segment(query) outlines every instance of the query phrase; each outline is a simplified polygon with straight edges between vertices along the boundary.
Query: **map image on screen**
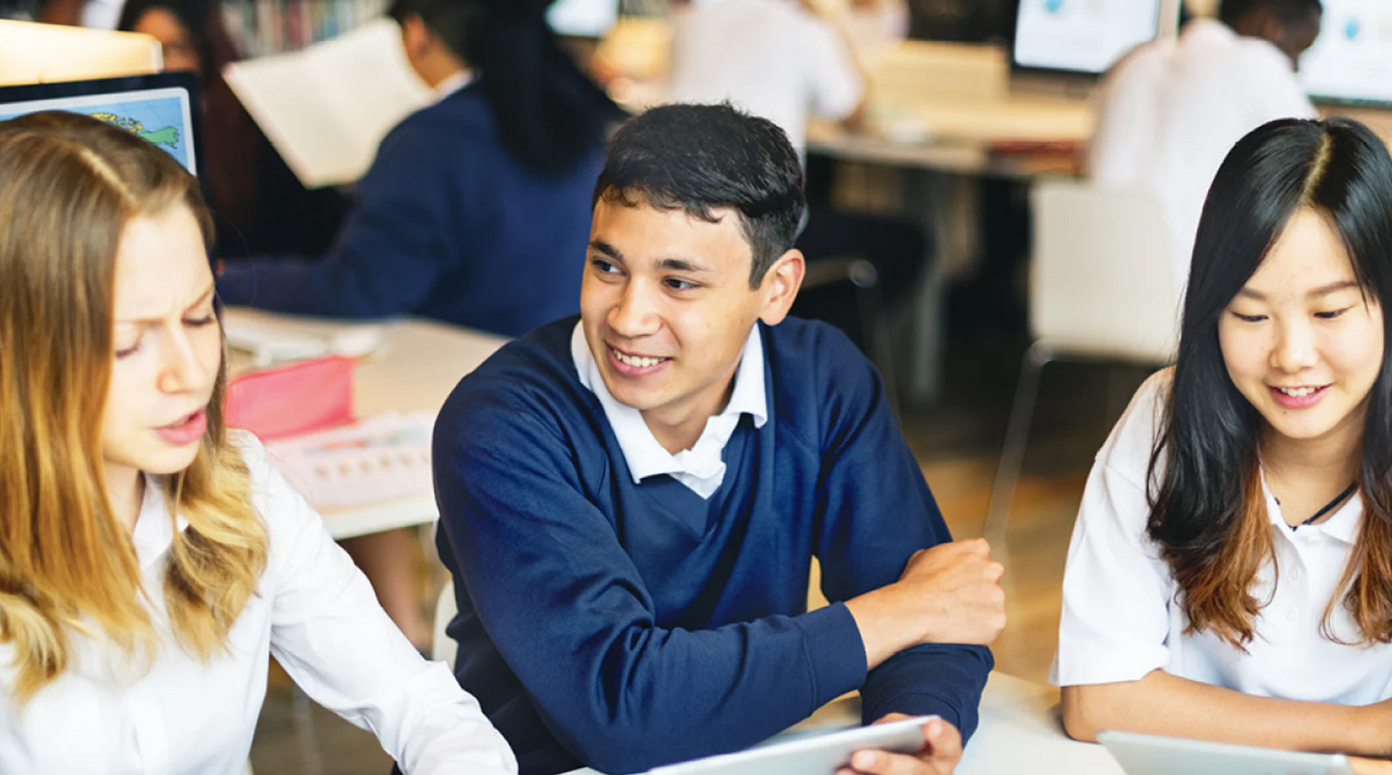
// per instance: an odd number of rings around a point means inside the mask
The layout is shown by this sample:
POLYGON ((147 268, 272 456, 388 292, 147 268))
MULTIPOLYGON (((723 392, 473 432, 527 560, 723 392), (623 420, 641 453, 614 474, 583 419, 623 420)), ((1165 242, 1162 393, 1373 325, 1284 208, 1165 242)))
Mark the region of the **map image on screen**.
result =
POLYGON ((150 142, 168 153, 191 173, 197 174, 190 141, 191 127, 187 92, 181 89, 154 89, 0 104, 0 120, 44 110, 61 110, 89 115, 128 131, 150 142))

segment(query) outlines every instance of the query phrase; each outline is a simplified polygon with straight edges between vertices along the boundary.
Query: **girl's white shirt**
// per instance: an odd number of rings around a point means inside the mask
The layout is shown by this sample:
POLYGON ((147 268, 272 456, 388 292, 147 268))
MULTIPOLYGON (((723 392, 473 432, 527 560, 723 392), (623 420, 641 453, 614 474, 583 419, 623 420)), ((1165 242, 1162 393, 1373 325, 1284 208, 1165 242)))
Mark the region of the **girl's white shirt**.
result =
POLYGON ((251 472, 254 504, 269 530, 269 558, 257 592, 231 629, 227 651, 206 664, 181 650, 169 630, 162 585, 175 531, 188 528, 186 520, 170 518, 159 477, 149 476, 133 539, 160 640, 158 655, 145 670, 97 640, 74 635, 72 667, 21 707, 13 701, 14 671, 12 645, 0 644, 0 771, 6 775, 130 774, 155 775, 237 775, 244 767, 266 690, 268 657, 271 653, 310 697, 360 727, 376 733, 383 747, 411 775, 466 772, 482 775, 510 775, 518 770, 509 746, 443 663, 425 662, 382 610, 368 581, 329 536, 319 516, 269 464, 260 443, 240 431, 233 436, 251 472))
POLYGON ((1256 635, 1243 652, 1211 633, 1186 634, 1189 620, 1176 600, 1179 587, 1146 531, 1149 509, 1145 484, 1150 455, 1174 372, 1169 368, 1151 377, 1138 392, 1095 459, 1072 536, 1063 583, 1063 611, 1050 682, 1062 686, 1134 681, 1159 668, 1178 676, 1255 695, 1359 705, 1392 697, 1392 646, 1360 644, 1359 630, 1342 602, 1344 590, 1339 585, 1361 528, 1363 503, 1357 494, 1322 523, 1291 529, 1262 477, 1276 561, 1261 568, 1252 591, 1258 601, 1268 601, 1256 620, 1256 635), (1337 598, 1329 624, 1338 642, 1320 633, 1328 601, 1337 598))

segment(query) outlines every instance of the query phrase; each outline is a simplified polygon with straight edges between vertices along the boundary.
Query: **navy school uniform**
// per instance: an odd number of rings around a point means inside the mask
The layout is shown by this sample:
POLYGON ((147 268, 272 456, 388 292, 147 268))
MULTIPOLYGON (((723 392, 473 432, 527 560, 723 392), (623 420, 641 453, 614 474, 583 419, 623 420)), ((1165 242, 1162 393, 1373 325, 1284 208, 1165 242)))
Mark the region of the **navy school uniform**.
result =
POLYGON ((343 229, 327 254, 315 259, 262 256, 228 262, 216 285, 224 303, 250 305, 279 312, 352 318, 379 318, 410 313, 509 336, 519 336, 548 321, 577 311, 591 218, 590 198, 603 162, 602 143, 560 175, 540 175, 521 166, 504 147, 482 91, 477 82, 406 118, 383 139, 372 167, 357 186, 343 229))
POLYGON ((860 633, 843 601, 896 581, 914 551, 952 540, 922 475, 885 402, 878 375, 851 343, 830 325, 793 319, 762 329, 770 419, 758 429, 746 413, 723 450, 728 472, 708 501, 665 474, 635 484, 598 399, 580 383, 569 345, 576 318, 553 322, 504 347, 459 384, 440 414, 434 437, 435 483, 441 514, 440 553, 455 579, 459 613, 447 630, 459 643, 456 675, 514 747, 523 775, 543 775, 586 765, 612 774, 742 748, 775 734, 846 691, 861 689, 867 723, 891 712, 940 715, 969 736, 977 725, 977 705, 993 661, 987 648, 930 644, 902 652, 868 673, 860 633), (818 556, 828 608, 806 612, 810 559, 818 556))

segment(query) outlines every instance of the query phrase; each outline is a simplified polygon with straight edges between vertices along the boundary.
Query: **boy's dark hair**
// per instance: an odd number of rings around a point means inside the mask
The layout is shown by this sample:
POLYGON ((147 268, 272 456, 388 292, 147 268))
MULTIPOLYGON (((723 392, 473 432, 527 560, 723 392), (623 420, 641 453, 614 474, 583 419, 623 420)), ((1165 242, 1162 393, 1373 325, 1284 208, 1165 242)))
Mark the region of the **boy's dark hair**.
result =
POLYGON ((1323 6, 1320 0, 1222 0, 1219 11, 1220 20, 1232 28, 1245 16, 1257 10, 1270 10, 1284 24, 1297 24, 1316 14, 1322 14, 1323 6))
POLYGON ((654 108, 624 124, 610 140, 607 159, 596 185, 592 206, 604 199, 632 207, 643 203, 662 210, 683 209, 689 215, 712 223, 720 220, 715 209, 734 208, 752 253, 750 284, 756 289, 775 260, 793 246, 805 207, 802 167, 798 156, 783 130, 768 120, 751 116, 725 103, 713 105, 677 104, 654 108))

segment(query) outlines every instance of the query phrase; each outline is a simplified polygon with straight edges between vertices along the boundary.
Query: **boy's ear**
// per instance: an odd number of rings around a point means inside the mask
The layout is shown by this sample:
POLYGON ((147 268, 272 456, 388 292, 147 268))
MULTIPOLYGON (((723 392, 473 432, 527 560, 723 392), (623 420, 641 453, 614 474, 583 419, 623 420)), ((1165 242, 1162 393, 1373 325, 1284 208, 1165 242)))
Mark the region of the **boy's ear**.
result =
POLYGON ((767 271, 761 283, 759 292, 764 296, 760 319, 770 326, 778 324, 785 318, 796 298, 805 274, 805 258, 800 251, 793 249, 780 256, 767 271))
POLYGON ((407 14, 403 20, 402 25, 402 34, 403 44, 409 58, 416 61, 428 54, 432 43, 433 36, 421 17, 417 14, 407 14))

